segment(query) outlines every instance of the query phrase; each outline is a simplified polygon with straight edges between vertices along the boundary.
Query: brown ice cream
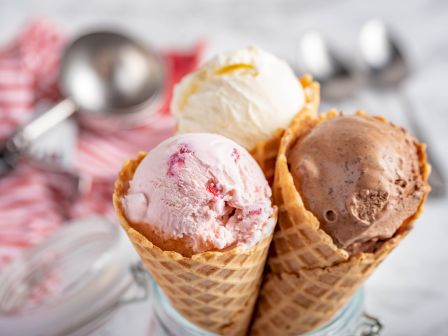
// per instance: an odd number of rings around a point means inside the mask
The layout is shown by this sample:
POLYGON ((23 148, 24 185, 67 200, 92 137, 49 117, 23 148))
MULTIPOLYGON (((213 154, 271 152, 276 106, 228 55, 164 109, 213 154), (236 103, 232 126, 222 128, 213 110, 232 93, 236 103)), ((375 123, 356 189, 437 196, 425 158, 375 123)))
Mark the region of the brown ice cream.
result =
POLYGON ((364 115, 346 116, 341 115, 323 122, 315 127, 292 147, 288 157, 291 172, 297 189, 300 193, 308 209, 319 219, 322 229, 330 235, 338 246, 342 247, 353 253, 360 251, 367 251, 373 247, 377 241, 391 237, 406 218, 414 214, 426 191, 421 174, 415 139, 404 130, 392 124, 371 116, 364 115))

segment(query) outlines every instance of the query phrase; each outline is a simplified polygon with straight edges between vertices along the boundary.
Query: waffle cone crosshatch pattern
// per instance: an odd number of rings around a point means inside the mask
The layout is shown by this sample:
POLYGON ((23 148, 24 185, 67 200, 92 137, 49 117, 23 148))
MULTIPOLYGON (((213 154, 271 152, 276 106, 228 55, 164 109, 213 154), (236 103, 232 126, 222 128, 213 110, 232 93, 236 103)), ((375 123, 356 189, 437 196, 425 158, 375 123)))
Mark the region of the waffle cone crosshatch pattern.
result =
POLYGON ((121 224, 140 256, 146 267, 162 289, 172 305, 187 319, 206 330, 219 334, 245 335, 248 329, 254 305, 256 301, 267 254, 272 237, 268 237, 248 250, 237 248, 224 252, 207 252, 194 255, 190 258, 185 257, 175 252, 163 251, 134 229, 124 215, 120 199, 127 191, 129 181, 146 153, 141 153, 133 160, 125 162, 115 186, 114 202, 121 224))
MULTIPOLYGON (((280 145, 273 190, 275 203, 279 209, 279 218, 278 227, 273 240, 273 252, 268 261, 271 272, 267 274, 261 291, 252 333, 260 335, 279 334, 304 334, 325 323, 343 307, 371 273, 411 230, 413 221, 419 217, 429 188, 425 187, 423 196, 415 213, 403 222, 395 235, 381 244, 371 253, 358 253, 351 256, 346 250, 337 247, 329 235, 322 230, 316 217, 305 208, 303 201, 294 184, 286 156, 294 140, 306 134, 314 127, 325 120, 338 117, 339 113, 335 110, 317 117, 304 116, 285 131, 280 145)), ((424 145, 416 145, 423 182, 426 184, 429 172, 424 145)), ((360 116, 365 115, 364 111, 359 113, 360 116)), ((380 118, 380 122, 388 122, 380 118)))

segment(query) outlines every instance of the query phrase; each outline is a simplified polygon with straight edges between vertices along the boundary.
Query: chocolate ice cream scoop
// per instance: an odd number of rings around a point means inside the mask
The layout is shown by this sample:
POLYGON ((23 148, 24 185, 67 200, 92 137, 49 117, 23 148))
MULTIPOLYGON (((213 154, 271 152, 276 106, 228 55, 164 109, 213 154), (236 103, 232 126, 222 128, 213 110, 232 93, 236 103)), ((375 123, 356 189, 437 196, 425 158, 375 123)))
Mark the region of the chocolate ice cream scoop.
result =
POLYGON ((337 245, 353 252, 369 250, 379 240, 390 238, 407 218, 415 213, 426 191, 426 185, 423 181, 417 150, 417 141, 403 129, 381 119, 365 115, 344 116, 340 115, 319 124, 293 146, 288 156, 288 160, 295 185, 308 209, 319 219, 322 229, 330 235, 337 245))

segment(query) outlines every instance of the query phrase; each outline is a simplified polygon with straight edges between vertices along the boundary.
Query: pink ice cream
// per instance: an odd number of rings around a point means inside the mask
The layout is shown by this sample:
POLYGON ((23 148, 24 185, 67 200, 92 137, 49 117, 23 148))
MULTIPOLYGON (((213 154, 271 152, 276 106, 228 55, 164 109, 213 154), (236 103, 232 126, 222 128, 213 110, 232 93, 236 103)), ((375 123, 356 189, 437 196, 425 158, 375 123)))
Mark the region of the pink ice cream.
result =
POLYGON ((227 138, 215 134, 191 133, 176 136, 166 140, 149 153, 138 167, 130 184, 128 194, 121 200, 128 219, 154 243, 164 250, 174 250, 187 256, 206 251, 223 250, 238 246, 249 248, 272 233, 275 223, 272 219, 273 211, 270 198, 271 190, 259 166, 245 149, 227 138))

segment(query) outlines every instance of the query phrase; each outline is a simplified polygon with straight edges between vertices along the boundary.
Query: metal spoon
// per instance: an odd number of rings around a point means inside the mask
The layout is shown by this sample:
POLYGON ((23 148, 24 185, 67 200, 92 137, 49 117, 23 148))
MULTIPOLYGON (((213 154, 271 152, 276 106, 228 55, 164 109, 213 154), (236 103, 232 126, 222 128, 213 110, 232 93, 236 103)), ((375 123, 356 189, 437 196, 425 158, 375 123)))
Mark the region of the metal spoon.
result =
POLYGON ((160 97, 164 82, 164 67, 159 56, 136 41, 119 33, 107 32, 95 32, 80 37, 71 43, 65 51, 62 60, 59 81, 59 85, 65 99, 27 124, 18 129, 7 141, 0 152, 0 176, 10 170, 19 156, 23 154, 33 141, 50 129, 69 117, 76 111, 81 118, 97 124, 122 126, 136 121, 146 116, 154 110, 148 109, 148 105, 155 103, 160 97))
POLYGON ((339 100, 352 96, 357 87, 357 82, 351 70, 328 45, 323 36, 318 31, 309 31, 302 36, 299 45, 299 53, 298 58, 301 64, 301 70, 312 75, 321 85, 322 96, 329 100, 339 100))
MULTIPOLYGON (((401 85, 410 72, 410 68, 399 45, 389 31, 384 23, 379 20, 374 19, 365 23, 360 33, 359 46, 360 56, 365 75, 373 86, 383 89, 392 89, 396 91, 408 119, 411 129, 416 137, 421 141, 428 144, 428 138, 424 133, 416 117, 412 104, 401 88, 401 85)), ((445 196, 446 190, 446 181, 439 164, 436 160, 431 150, 432 146, 428 146, 427 151, 429 164, 433 167, 429 180, 432 190, 431 195, 437 197, 445 196)))

